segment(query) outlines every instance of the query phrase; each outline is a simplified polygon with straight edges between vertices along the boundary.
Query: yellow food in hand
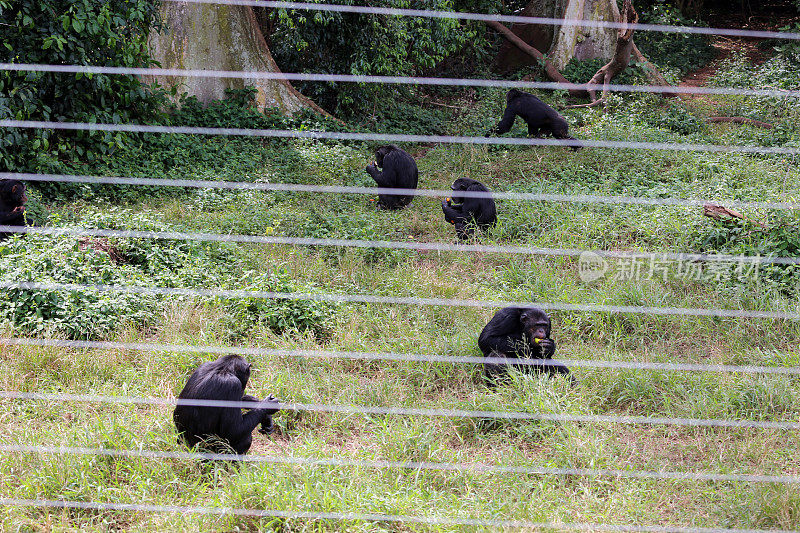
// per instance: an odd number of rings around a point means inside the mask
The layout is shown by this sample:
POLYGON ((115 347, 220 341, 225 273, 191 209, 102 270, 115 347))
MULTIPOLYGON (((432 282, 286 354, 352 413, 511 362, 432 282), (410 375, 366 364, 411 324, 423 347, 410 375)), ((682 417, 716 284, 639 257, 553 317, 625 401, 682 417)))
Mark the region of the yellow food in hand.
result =
POLYGON ((539 338, 535 338, 534 341, 534 342, 538 344, 543 340, 539 338))

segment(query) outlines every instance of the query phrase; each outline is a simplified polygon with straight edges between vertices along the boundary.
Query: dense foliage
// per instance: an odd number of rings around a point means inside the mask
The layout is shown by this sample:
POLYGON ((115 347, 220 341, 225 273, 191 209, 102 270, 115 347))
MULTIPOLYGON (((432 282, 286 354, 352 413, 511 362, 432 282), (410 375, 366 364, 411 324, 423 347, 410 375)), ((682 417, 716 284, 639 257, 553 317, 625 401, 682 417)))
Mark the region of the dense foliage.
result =
MULTIPOLYGON (((127 67, 146 67, 151 65, 146 41, 150 29, 159 27, 157 1, 151 0, 14 0, 0 0, 0 20, 4 21, 0 39, 0 61, 10 63, 73 64, 127 67)), ((0 76, 0 119, 113 123, 132 122, 154 118, 163 99, 134 76, 64 74, 58 73, 1 71, 0 76)), ((4 128, 0 135, 0 169, 18 170, 38 167, 37 158, 65 159, 89 163, 106 156, 125 144, 125 134, 116 132, 69 132, 4 128)))
MULTIPOLYGON (((714 57, 715 53, 708 36, 681 32, 638 31, 635 35, 635 43, 649 60, 663 68, 676 71, 679 75, 683 75, 704 65, 714 57)), ((702 21, 690 19, 682 15, 679 9, 670 4, 664 3, 654 3, 646 8, 640 8, 640 23, 679 26, 707 26, 702 21)))
MULTIPOLYGON (((443 18, 406 17, 329 12, 314 12, 280 9, 273 14, 277 19, 271 39, 271 50, 282 69, 289 72, 343 73, 361 75, 413 76, 428 72, 444 60, 456 54, 468 54, 467 49, 474 51, 486 47, 484 25, 443 18)), ((389 95, 400 93, 410 96, 406 87, 380 84, 320 83, 302 83, 297 85, 302 92, 335 114, 343 117, 381 113, 382 104, 389 95)), ((389 7, 454 11, 497 12, 501 5, 491 0, 460 2, 456 0, 437 0, 430 2, 415 0, 394 0, 385 4, 389 7)), ((354 0, 347 0, 344 4, 360 4, 354 0)))
MULTIPOLYGON (((748 219, 718 221, 711 225, 703 237, 701 246, 703 251, 734 255, 785 258, 795 258, 800 256, 800 219, 795 215, 779 212, 769 214, 764 222, 756 222, 748 219)), ((743 266, 734 262, 726 272, 726 278, 736 286, 744 285, 749 287, 757 282, 795 296, 800 295, 800 266, 796 264, 765 264, 755 267, 751 265, 743 266)))
MULTIPOLYGON (((221 243, 155 239, 99 238, 84 236, 51 236, 31 234, 23 238, 16 237, 0 244, 0 282, 28 282, 48 284, 131 285, 142 287, 167 287, 245 289, 263 291, 310 292, 311 285, 297 285, 284 273, 241 277, 242 257, 235 247, 221 243)), ((98 290, 14 289, 0 291, 0 325, 13 327, 21 335, 60 335, 77 339, 106 339, 124 324, 138 328, 158 326, 167 302, 177 297, 98 290)), ((223 302, 219 305, 223 327, 230 329, 230 334, 252 333, 257 325, 263 325, 278 333, 310 330, 323 337, 330 323, 331 305, 305 300, 284 300, 244 298, 223 302)), ((77 228, 152 231, 170 231, 170 226, 153 217, 114 207, 79 218, 77 228)), ((57 218, 50 221, 54 224, 65 225, 57 218)))

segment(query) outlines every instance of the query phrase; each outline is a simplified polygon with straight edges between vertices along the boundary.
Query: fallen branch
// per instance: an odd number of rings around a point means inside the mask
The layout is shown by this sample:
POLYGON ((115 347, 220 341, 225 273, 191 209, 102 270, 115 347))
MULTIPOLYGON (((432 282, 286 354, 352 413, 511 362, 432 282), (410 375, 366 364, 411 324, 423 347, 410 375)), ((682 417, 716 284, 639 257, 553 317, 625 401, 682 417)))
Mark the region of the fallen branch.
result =
POLYGON ((715 220, 728 221, 731 219, 737 219, 744 220, 762 227, 765 229, 766 225, 758 221, 747 218, 736 210, 715 204, 708 203, 703 205, 703 215, 715 220))
POLYGON ((725 117, 719 116, 717 117, 710 117, 706 119, 707 122, 712 123, 728 123, 747 124, 766 129, 771 129, 775 126, 772 124, 744 117, 725 117))

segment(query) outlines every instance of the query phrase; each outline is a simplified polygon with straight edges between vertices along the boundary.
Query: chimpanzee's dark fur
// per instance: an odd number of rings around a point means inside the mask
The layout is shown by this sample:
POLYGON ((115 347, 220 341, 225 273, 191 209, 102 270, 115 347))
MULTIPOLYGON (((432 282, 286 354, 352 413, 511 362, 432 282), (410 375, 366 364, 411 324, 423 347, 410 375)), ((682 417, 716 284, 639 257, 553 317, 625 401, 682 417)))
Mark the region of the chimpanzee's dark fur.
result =
MULTIPOLYGON (((21 181, 10 179, 0 180, 0 225, 11 226, 25 226, 25 210, 24 206, 27 200, 25 193, 26 189, 25 185, 21 181)), ((0 232, 0 241, 4 240, 15 233, 4 232, 0 232)))
POLYGON ((507 307, 499 310, 481 332, 478 343, 485 357, 496 357, 536 359, 543 361, 535 364, 484 364, 485 380, 491 385, 507 375, 510 366, 522 372, 542 372, 552 376, 556 374, 570 374, 566 365, 552 361, 543 362, 552 358, 555 352, 555 342, 550 338, 551 330, 551 322, 549 316, 542 310, 534 308, 507 307))
MULTIPOLYGON (((557 139, 576 140, 568 134, 568 123, 558 112, 533 95, 512 88, 507 94, 507 105, 500 123, 488 133, 502 134, 508 132, 513 125, 517 116, 522 117, 527 124, 529 136, 539 137, 543 135, 551 134, 557 139)), ((580 146, 572 146, 573 150, 578 150, 580 146)))
POLYGON ((452 201, 461 202, 454 204, 450 200, 442 201, 442 208, 447 222, 454 225, 459 239, 464 240, 470 238, 473 234, 476 226, 485 231, 497 221, 495 201, 491 196, 478 198, 462 196, 459 192, 464 191, 489 193, 488 188, 480 182, 469 178, 458 178, 452 185, 452 201))
POLYGON ((238 454, 245 454, 250 448, 252 441, 252 431, 261 422, 261 433, 269 433, 273 428, 271 415, 279 411, 276 401, 271 395, 263 401, 243 393, 249 379, 251 365, 240 355, 225 355, 212 362, 204 363, 192 373, 178 398, 186 399, 230 401, 236 402, 243 401, 254 402, 252 407, 244 416, 240 407, 225 407, 178 405, 174 411, 173 418, 181 438, 191 447, 202 443, 202 447, 217 453, 230 453, 231 449, 238 454))
MULTIPOLYGON (((395 145, 388 145, 377 148, 375 155, 375 164, 367 165, 366 170, 380 188, 416 189, 418 182, 418 168, 412 156, 395 145), (383 169, 379 172, 378 167, 383 169)), ((380 194, 378 204, 381 209, 400 209, 410 204, 414 197, 413 195, 392 195, 380 194)))

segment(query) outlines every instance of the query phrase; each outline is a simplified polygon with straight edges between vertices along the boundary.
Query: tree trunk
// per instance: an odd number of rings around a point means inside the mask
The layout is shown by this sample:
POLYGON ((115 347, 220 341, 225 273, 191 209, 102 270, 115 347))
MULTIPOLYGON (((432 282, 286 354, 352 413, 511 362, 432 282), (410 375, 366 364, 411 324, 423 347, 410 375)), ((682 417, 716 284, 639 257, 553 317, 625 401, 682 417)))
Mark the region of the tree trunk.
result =
MULTIPOLYGON (((547 54, 557 69, 562 70, 572 58, 583 60, 598 58, 608 60, 613 56, 617 39, 617 30, 613 28, 582 27, 578 25, 562 25, 559 30, 547 54)), ((569 0, 561 17, 567 20, 583 20, 616 22, 619 18, 619 14, 615 0, 569 0)))
MULTIPOLYGON (((280 72, 267 46, 252 8, 247 6, 205 4, 184 2, 163 2, 160 9, 162 17, 167 25, 167 32, 150 34, 149 44, 152 56, 165 68, 280 72)), ((158 82, 165 85, 178 86, 179 91, 196 96, 202 103, 224 98, 224 89, 239 89, 253 85, 258 91, 256 99, 259 109, 267 107, 277 108, 286 114, 292 114, 304 108, 328 115, 325 111, 300 93, 287 80, 271 80, 243 78, 159 77, 158 82)))

